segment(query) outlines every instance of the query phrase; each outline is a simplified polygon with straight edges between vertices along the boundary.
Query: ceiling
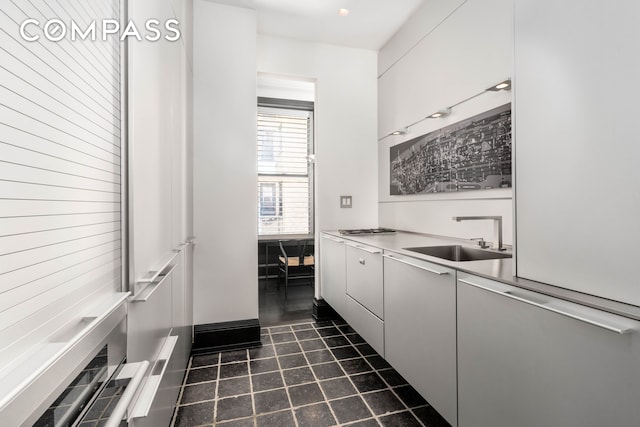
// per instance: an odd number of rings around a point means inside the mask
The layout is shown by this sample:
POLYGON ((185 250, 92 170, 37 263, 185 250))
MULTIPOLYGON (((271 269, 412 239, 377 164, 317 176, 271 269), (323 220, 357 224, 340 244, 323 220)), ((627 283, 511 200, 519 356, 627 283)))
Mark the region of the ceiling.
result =
POLYGON ((425 0, 219 0, 217 2, 255 9, 257 12, 258 32, 264 34, 366 49, 379 50, 425 0), (349 10, 348 16, 340 16, 339 11, 342 7, 349 10))

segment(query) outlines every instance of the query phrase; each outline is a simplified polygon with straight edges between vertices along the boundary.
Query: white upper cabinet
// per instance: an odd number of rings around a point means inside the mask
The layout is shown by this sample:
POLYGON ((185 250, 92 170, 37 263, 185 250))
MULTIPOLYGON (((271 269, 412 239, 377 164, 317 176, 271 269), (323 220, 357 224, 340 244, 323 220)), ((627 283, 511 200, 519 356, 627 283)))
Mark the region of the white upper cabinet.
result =
POLYGON ((640 290, 634 277, 640 232, 640 191, 636 185, 640 180, 640 148, 634 123, 637 119, 637 99, 640 94, 640 57, 637 53, 640 47, 640 2, 629 0, 609 4, 604 2, 536 0, 515 0, 515 34, 514 108, 516 195, 516 222, 517 276, 640 306, 640 290))

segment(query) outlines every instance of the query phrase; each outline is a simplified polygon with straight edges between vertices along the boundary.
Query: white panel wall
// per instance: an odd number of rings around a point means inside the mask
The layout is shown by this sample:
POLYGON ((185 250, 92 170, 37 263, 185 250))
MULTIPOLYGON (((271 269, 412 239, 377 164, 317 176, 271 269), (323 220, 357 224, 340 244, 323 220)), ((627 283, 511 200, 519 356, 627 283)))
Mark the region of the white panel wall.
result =
MULTIPOLYGON (((162 258, 185 239, 180 239, 181 229, 180 206, 182 198, 180 153, 183 135, 182 45, 181 41, 169 42, 162 39, 158 42, 138 41, 131 38, 129 48, 129 107, 130 245, 131 266, 133 270, 130 279, 135 281, 152 269, 162 258)), ((136 0, 129 3, 129 18, 140 24, 151 18, 163 21, 176 17, 170 0, 136 0)))
MULTIPOLYGON (((468 0, 464 2, 427 1, 380 52, 378 89, 379 93, 379 138, 419 120, 438 110, 457 103, 512 75, 512 6, 510 0, 468 0)), ((421 232, 467 238, 480 237, 492 241, 492 224, 488 221, 457 223, 450 219, 455 215, 503 215, 504 243, 512 244, 512 226, 511 188, 453 194, 405 196, 390 196, 389 183, 389 148, 395 145, 512 101, 511 92, 486 93, 454 108, 451 115, 443 119, 428 119, 412 127, 406 135, 384 138, 379 144, 379 213, 381 226, 421 232)))
POLYGON ((640 237, 640 170, 638 164, 640 149, 635 123, 637 119, 637 98, 640 93, 639 27, 640 5, 637 1, 619 1, 612 7, 602 2, 554 1, 515 1, 515 57, 517 209, 518 274, 524 277, 640 306, 640 291, 637 278, 638 241, 640 237))
POLYGON ((194 232, 198 238, 194 254, 194 315, 196 324, 204 324, 258 318, 257 249, 256 154, 256 18, 255 11, 197 0, 194 4, 194 232))

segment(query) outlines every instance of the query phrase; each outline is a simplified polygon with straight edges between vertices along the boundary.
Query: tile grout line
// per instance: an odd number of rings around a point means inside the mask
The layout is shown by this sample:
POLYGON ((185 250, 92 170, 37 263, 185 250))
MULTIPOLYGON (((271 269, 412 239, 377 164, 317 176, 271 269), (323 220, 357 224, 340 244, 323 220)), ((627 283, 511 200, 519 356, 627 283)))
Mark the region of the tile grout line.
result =
MULTIPOLYGON (((302 354, 307 363, 316 383, 317 383, 323 397, 333 417, 337 424, 335 425, 340 425, 339 420, 334 411, 326 394, 321 385, 320 381, 312 367, 313 366, 310 362, 307 357, 307 352, 303 349, 297 336, 294 331, 294 336, 296 340, 302 351, 302 354)), ((326 350, 328 350, 334 358, 333 354, 322 337, 315 328, 313 330, 317 333, 320 339, 326 350)))
MULTIPOLYGON (((249 349, 244 349, 250 388, 253 413, 251 417, 242 417, 224 421, 246 420, 252 418, 254 426, 257 426, 257 418, 253 377, 251 362, 255 360, 267 360, 274 358, 279 369, 274 371, 256 372, 255 375, 278 372, 282 381, 289 403, 289 408, 264 413, 259 415, 267 415, 282 412, 289 412, 293 416, 296 427, 298 427, 298 420, 295 415, 295 409, 326 403, 337 424, 343 426, 364 421, 373 420, 380 424, 380 417, 407 412, 423 426, 425 425, 414 412, 415 409, 428 408, 428 403, 411 408, 397 393, 392 385, 380 373, 393 368, 389 366, 379 369, 373 366, 367 357, 381 356, 376 352, 367 356, 358 346, 368 344, 365 339, 361 343, 353 342, 349 339, 349 335, 357 335, 356 331, 349 333, 341 328, 349 324, 333 322, 329 325, 318 327, 312 323, 301 323, 273 326, 281 330, 274 333, 268 327, 260 335, 268 335, 273 351, 273 356, 252 358, 249 349), (364 372, 354 372, 353 375, 369 373, 376 374, 386 386, 382 389, 360 392, 341 362, 361 359, 371 369, 364 372), (371 414, 369 417, 340 423, 332 407, 331 402, 356 396, 360 397, 371 414), (376 415, 364 396, 384 391, 390 390, 392 395, 401 403, 403 409, 376 415), (296 386, 317 383, 324 400, 294 407, 290 394, 290 388, 296 386), (345 377, 356 393, 329 400, 321 385, 322 381, 326 382, 345 377), (315 381, 303 382, 299 384, 287 385, 284 376, 285 371, 291 371, 308 367, 315 381), (320 380, 312 366, 336 363, 344 375, 320 380), (301 355, 306 362, 306 366, 295 366, 285 369, 280 362, 280 357, 301 355), (295 343, 299 348, 300 352, 279 355, 276 351, 276 344, 295 343), (332 358, 328 361, 312 364, 308 358, 308 354, 327 350, 332 358), (339 348, 353 348, 359 356, 338 359, 332 350, 339 348), (302 345, 303 341, 319 340, 323 347, 309 350, 303 350, 302 345), (334 337, 342 337, 350 344, 331 347, 325 340, 334 337), (273 342, 273 335, 289 333, 293 336, 293 341, 286 341, 277 343, 273 342), (301 340, 295 332, 315 331, 318 336, 301 340), (338 331, 336 335, 321 335, 319 330, 334 327, 338 331), (293 326, 302 326, 309 325, 308 329, 293 329, 293 326)), ((217 365, 216 388, 214 395, 214 426, 216 422, 219 397, 219 386, 222 363, 222 352, 217 355, 218 361, 217 365)), ((178 402, 182 399, 185 387, 200 384, 205 384, 210 381, 190 384, 186 384, 186 375, 179 395, 178 402)), ((207 366, 194 367, 192 356, 188 363, 187 373, 207 366)), ((175 427, 177 419, 177 408, 170 426, 175 427)), ((179 406, 186 406, 206 401, 198 401, 179 406)), ((224 364, 231 364, 241 362, 232 360, 224 364)), ((398 387, 410 385, 406 381, 398 387)), ((276 388, 266 391, 273 391, 281 388, 276 388)), ((231 378, 243 378, 241 376, 231 378)), ((246 395, 241 394, 234 397, 246 395)))
POLYGON ((272 335, 270 328, 268 328, 269 336, 273 346, 274 350, 274 357, 278 366, 278 371, 282 380, 283 385, 289 404, 291 414, 294 421, 295 427, 300 427, 298 423, 296 415, 294 410, 293 403, 290 396, 288 388, 287 388, 283 373, 278 356, 276 350, 275 343, 273 342, 272 335))

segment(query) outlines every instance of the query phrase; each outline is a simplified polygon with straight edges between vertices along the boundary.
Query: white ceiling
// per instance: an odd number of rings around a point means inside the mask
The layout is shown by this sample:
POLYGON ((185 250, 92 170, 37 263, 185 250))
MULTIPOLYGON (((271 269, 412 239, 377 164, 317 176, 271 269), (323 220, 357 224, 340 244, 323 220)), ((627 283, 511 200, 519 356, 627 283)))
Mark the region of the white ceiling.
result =
POLYGON ((379 50, 425 0, 217 0, 217 2, 252 8, 257 11, 258 33, 310 41, 327 43, 366 49, 379 50), (348 16, 342 17, 338 13, 342 7, 350 10, 348 16))

